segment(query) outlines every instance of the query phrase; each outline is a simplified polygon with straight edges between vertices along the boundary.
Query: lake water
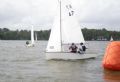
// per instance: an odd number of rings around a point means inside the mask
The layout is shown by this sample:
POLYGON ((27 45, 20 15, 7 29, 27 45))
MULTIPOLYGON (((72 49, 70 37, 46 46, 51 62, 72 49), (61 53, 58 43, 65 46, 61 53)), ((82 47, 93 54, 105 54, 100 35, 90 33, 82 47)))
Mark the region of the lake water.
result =
POLYGON ((88 49, 89 47, 88 51, 92 51, 98 53, 99 55, 98 57, 94 59, 80 60, 65 61, 63 60, 51 60, 49 61, 45 60, 45 53, 44 53, 47 43, 47 41, 40 41, 36 42, 35 47, 28 48, 25 46, 25 42, 27 41, 6 41, 2 40, 1 42, 0 40, 0 82, 120 82, 120 72, 113 71, 103 70, 102 65, 102 60, 105 50, 106 46, 108 42, 104 41, 87 41, 86 45, 87 45, 88 49))

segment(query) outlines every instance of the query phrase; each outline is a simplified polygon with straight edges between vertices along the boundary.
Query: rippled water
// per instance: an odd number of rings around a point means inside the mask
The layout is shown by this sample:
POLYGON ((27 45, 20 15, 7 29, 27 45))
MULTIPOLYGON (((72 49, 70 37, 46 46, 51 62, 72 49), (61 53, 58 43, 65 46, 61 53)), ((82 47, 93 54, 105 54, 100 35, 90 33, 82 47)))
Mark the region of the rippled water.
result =
POLYGON ((51 60, 49 61, 45 60, 45 53, 44 53, 47 43, 47 41, 37 41, 35 47, 27 48, 25 45, 25 41, 0 41, 0 82, 120 82, 120 74, 119 72, 109 71, 103 70, 102 65, 102 60, 105 49, 108 42, 102 41, 88 41, 86 45, 89 47, 88 51, 92 51, 97 52, 100 56, 94 59, 80 60, 65 61, 63 60, 51 60))

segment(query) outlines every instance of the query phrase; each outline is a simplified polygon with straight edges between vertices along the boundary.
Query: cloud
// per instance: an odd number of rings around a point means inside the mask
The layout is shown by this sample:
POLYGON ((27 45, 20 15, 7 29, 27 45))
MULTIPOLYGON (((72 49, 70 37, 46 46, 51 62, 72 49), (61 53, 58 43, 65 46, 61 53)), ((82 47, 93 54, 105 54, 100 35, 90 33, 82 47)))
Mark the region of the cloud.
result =
MULTIPOLYGON (((53 22, 54 16, 56 13, 58 0, 0 0, 0 25, 1 27, 4 26, 8 27, 13 25, 27 25, 32 24, 36 26, 37 27, 39 27, 35 29, 49 29, 51 26, 53 22)), ((118 29, 120 25, 119 23, 120 21, 120 1, 118 0, 71 0, 73 6, 75 10, 77 17, 81 25, 83 22, 83 25, 88 27, 89 28, 91 28, 91 26, 89 27, 89 25, 91 25, 95 27, 98 28, 100 26, 107 26, 107 28, 116 27, 116 29, 118 29), (98 27, 97 26, 98 24, 98 27)), ((21 27, 21 29, 26 29, 25 27, 21 27)), ((16 28, 11 27, 9 28, 14 29, 16 28)), ((19 28, 17 27, 16 27, 17 30, 19 28)))
POLYGON ((80 14, 77 16, 79 16, 79 20, 84 23, 94 23, 98 24, 113 25, 118 25, 119 27, 120 17, 120 7, 119 9, 120 5, 120 1, 118 0, 81 0, 82 2, 77 3, 80 4, 81 4, 77 10, 79 11, 76 13, 80 14))

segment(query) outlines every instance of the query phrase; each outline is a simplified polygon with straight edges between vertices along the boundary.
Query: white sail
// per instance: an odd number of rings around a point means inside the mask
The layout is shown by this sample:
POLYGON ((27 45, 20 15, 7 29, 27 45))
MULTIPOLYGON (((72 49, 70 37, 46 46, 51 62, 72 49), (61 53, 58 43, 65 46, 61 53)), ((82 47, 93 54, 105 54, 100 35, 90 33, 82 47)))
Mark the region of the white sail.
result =
POLYGON ((47 47, 46 52, 61 52, 61 41, 60 37, 61 39, 60 34, 60 16, 59 12, 60 14, 59 10, 59 8, 55 18, 53 26, 51 30, 51 31, 48 43, 47 47))
POLYGON ((111 35, 110 41, 113 41, 113 37, 111 35))
POLYGON ((35 33, 35 39, 37 42, 37 33, 35 33))
POLYGON ((62 38, 63 42, 61 42, 65 44, 70 43, 79 43, 84 42, 83 34, 82 34, 80 25, 79 24, 75 16, 75 12, 71 4, 71 3, 66 0, 65 0, 63 1, 62 2, 62 7, 61 5, 62 9, 61 13, 62 12, 61 14, 63 15, 61 16, 62 18, 61 17, 62 21, 62 23, 61 23, 62 25, 61 30, 62 28, 62 38))
POLYGON ((83 34, 82 34, 80 25, 78 23, 72 15, 70 18, 69 16, 66 20, 62 21, 62 43, 66 44, 69 43, 79 43, 84 42, 83 34))
POLYGON ((31 28, 31 44, 34 44, 34 36, 33 25, 31 28))
POLYGON ((82 34, 80 25, 78 23, 76 20, 74 12, 72 9, 72 8, 71 4, 64 2, 61 3, 61 1, 59 1, 59 5, 57 15, 55 18, 54 22, 53 27, 51 30, 50 39, 49 37, 48 45, 46 51, 47 52, 61 52, 62 50, 62 45, 72 43, 79 43, 84 42, 83 34, 82 34))

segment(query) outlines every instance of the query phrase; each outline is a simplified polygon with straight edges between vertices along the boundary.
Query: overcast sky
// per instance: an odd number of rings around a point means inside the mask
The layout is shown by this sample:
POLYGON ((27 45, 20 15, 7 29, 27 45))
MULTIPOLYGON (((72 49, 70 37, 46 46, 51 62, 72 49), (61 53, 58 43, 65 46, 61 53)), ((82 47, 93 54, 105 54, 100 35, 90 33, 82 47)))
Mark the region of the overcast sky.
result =
MULTIPOLYGON (((37 30, 45 29, 49 29, 53 26, 52 25, 56 11, 58 0, 0 0, 0 26, 1 28, 6 27, 12 29, 30 29, 29 25, 30 26, 32 24, 34 25, 34 29, 37 30)), ((73 6, 75 10, 76 15, 81 26, 86 27, 90 29, 91 28, 103 28, 115 30, 120 30, 119 25, 120 27, 120 0, 71 0, 73 6)))

